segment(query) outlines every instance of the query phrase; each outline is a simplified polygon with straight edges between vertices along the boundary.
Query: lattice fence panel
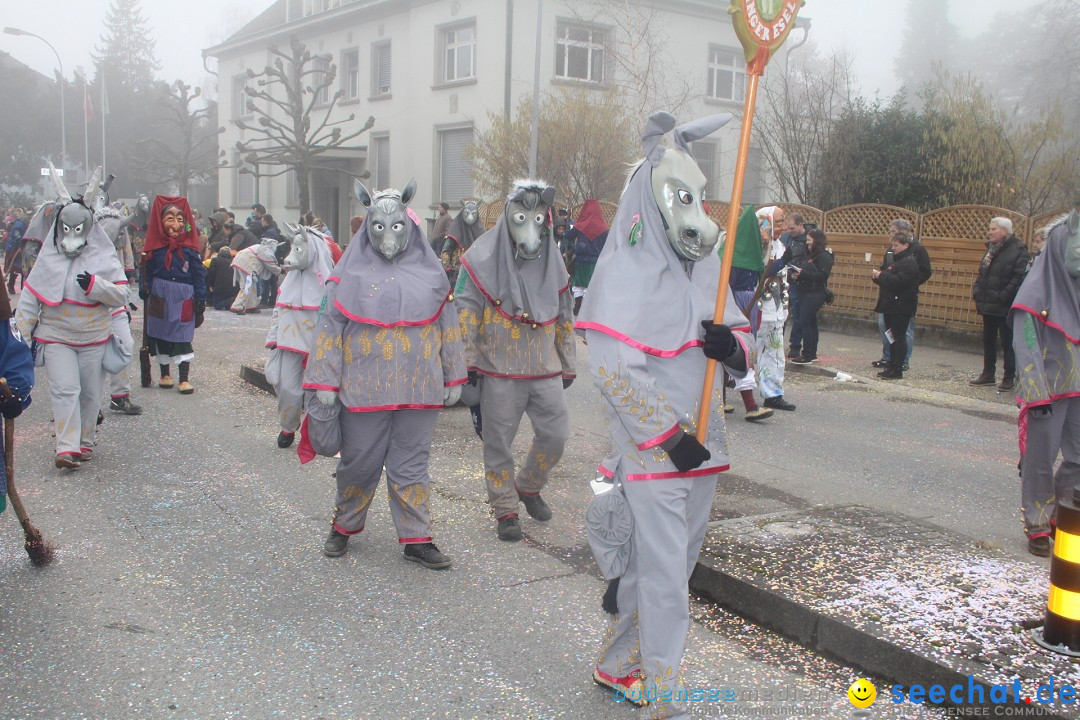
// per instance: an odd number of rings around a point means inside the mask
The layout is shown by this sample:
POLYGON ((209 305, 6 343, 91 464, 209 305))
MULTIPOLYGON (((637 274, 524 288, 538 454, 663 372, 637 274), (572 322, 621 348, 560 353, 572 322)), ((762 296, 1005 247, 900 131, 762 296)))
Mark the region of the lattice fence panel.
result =
POLYGON ((1014 223, 1014 232, 1021 241, 1028 241, 1028 216, 1007 209, 980 205, 961 205, 948 207, 928 212, 923 215, 921 225, 921 237, 926 238, 940 238, 974 240, 982 243, 986 242, 989 223, 994 217, 1007 217, 1014 223))
POLYGON ((820 228, 824 228, 824 222, 825 214, 822 210, 810 206, 797 203, 765 203, 758 205, 758 208, 774 205, 782 209, 785 213, 785 217, 789 217, 794 213, 800 214, 806 223, 814 223, 820 228))
POLYGON ((725 230, 727 223, 730 203, 721 201, 711 200, 707 202, 707 214, 717 225, 721 230, 725 230))
POLYGON ((1036 232, 1043 229, 1052 222, 1067 213, 1069 211, 1064 209, 1051 212, 1044 213, 1031 217, 1032 240, 1036 232))
POLYGON ((824 213, 824 229, 830 236, 835 233, 842 233, 850 235, 860 235, 875 236, 887 242, 889 224, 895 219, 904 219, 911 223, 914 229, 918 227, 919 216, 916 212, 895 206, 879 204, 856 204, 837 208, 824 213))
POLYGON ((497 201, 485 201, 484 205, 480 208, 480 213, 482 221, 487 229, 491 229, 496 223, 504 208, 505 202, 497 201))

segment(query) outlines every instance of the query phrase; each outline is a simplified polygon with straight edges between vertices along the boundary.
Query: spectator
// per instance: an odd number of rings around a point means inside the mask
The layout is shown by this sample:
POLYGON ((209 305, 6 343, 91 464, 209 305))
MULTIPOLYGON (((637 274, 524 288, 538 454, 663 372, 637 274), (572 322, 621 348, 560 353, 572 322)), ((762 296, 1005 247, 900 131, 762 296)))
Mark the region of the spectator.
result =
POLYGON ((565 210, 562 210, 560 216, 556 221, 554 227, 554 238, 567 270, 568 276, 572 277, 574 272, 574 258, 573 249, 566 235, 568 226, 565 217, 565 210))
POLYGON ((907 353, 907 327, 915 313, 917 305, 920 272, 913 245, 913 238, 898 231, 891 238, 891 250, 881 268, 872 271, 872 279, 879 287, 879 298, 875 310, 883 316, 887 331, 887 339, 891 337, 890 364, 877 375, 884 379, 901 379, 903 375, 904 359, 907 353))
MULTIPOLYGON (((271 239, 278 243, 275 252, 275 256, 280 266, 289 253, 291 244, 285 242, 277 225, 272 215, 266 212, 261 219, 261 231, 260 238, 264 241, 271 239)), ((278 275, 272 275, 268 278, 259 281, 261 305, 265 308, 271 308, 275 307, 278 282, 278 275)))
POLYGON ((437 209, 437 213, 431 235, 430 243, 435 254, 439 256, 446 240, 446 236, 453 218, 448 214, 449 204, 445 202, 440 202, 437 209))
MULTIPOLYGON (((794 212, 786 221, 786 231, 780 239, 791 254, 790 263, 798 267, 802 262, 805 256, 808 242, 808 237, 803 216, 794 212)), ((789 313, 792 320, 792 328, 789 340, 788 358, 794 360, 802 356, 803 332, 800 309, 802 290, 797 282, 791 281, 789 289, 789 313)))
POLYGON ((266 212, 265 207, 261 204, 257 203, 252 206, 252 210, 245 222, 246 227, 257 237, 261 231, 261 219, 266 212))
POLYGON ((350 239, 355 236, 363 222, 365 216, 358 215, 354 215, 350 220, 350 239))
POLYGON ((996 343, 999 336, 1003 346, 1004 362, 1004 374, 998 390, 1005 392, 1014 389, 1016 371, 1011 328, 1005 320, 1027 271, 1029 256, 1027 249, 1014 234, 1011 219, 997 216, 990 221, 988 235, 987 251, 982 260, 978 276, 974 283, 972 296, 975 301, 977 311, 983 321, 983 346, 984 358, 982 374, 969 382, 975 386, 994 385, 995 379, 997 348, 996 343))
POLYGON ((22 268, 22 242, 27 224, 27 217, 22 208, 16 208, 12 213, 12 220, 7 224, 4 246, 5 253, 4 266, 4 271, 7 277, 7 286, 9 293, 14 293, 16 279, 22 268))
POLYGON ((228 310, 238 292, 238 288, 234 283, 234 272, 231 266, 232 254, 228 246, 223 246, 210 261, 207 280, 212 306, 215 310, 228 310))
POLYGON ((234 257, 239 251, 258 244, 259 240, 250 230, 238 224, 233 224, 230 234, 229 245, 234 257))
POLYGON ((209 218, 210 233, 207 240, 208 249, 211 254, 216 254, 221 248, 228 243, 227 228, 227 215, 223 212, 215 211, 209 218))
MULTIPOLYGON (((932 276, 932 268, 929 255, 925 248, 914 235, 914 229, 907 220, 900 218, 891 223, 888 231, 890 239, 899 233, 910 239, 913 253, 919 269, 919 286, 923 284, 932 276)), ((871 363, 873 367, 884 368, 891 366, 891 345, 886 336, 887 329, 883 314, 879 313, 877 317, 879 330, 882 342, 882 352, 881 359, 871 363)), ((908 370, 913 348, 915 332, 914 315, 909 323, 906 337, 907 349, 902 368, 903 372, 908 370)))
POLYGON ((599 202, 591 197, 585 201, 580 210, 577 222, 566 233, 566 237, 573 250, 574 256, 574 273, 571 282, 574 299, 574 314, 577 315, 596 266, 597 260, 606 242, 609 228, 603 217, 599 202))
MULTIPOLYGON (((799 302, 799 327, 802 333, 802 351, 800 356, 792 361, 797 364, 809 364, 817 360, 819 333, 817 315, 827 296, 827 283, 833 264, 833 256, 827 248, 827 238, 823 231, 814 228, 809 234, 805 254, 800 262, 795 263, 799 269, 792 274, 793 285, 798 288, 799 302)), ((798 222, 797 226, 802 226, 803 222, 798 222)))

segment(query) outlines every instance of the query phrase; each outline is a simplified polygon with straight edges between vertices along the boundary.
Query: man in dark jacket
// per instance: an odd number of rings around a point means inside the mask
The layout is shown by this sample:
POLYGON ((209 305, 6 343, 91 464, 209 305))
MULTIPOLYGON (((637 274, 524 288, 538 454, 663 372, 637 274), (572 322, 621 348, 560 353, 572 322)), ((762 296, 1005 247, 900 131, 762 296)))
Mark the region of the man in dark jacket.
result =
MULTIPOLYGON (((786 231, 781 237, 781 241, 791 254, 790 264, 800 266, 806 254, 808 237, 803 216, 797 213, 793 213, 786 219, 786 231)), ((791 283, 789 290, 789 316, 792 320, 792 327, 789 340, 788 358, 793 359, 800 358, 802 354, 803 329, 800 320, 800 302, 802 294, 797 283, 791 283)))
POLYGON ((891 239, 891 254, 880 269, 872 271, 872 279, 879 287, 879 298, 875 310, 883 315, 887 330, 892 340, 890 350, 890 364, 877 375, 884 379, 901 379, 904 375, 902 370, 907 348, 907 326, 917 310, 920 274, 911 237, 896 232, 891 239))
POLYGON ((234 256, 239 251, 251 246, 259 244, 259 238, 242 225, 234 224, 230 234, 229 246, 234 256))
POLYGON ((212 307, 216 310, 228 310, 239 290, 234 284, 234 272, 231 266, 232 254, 228 247, 224 245, 210 262, 207 278, 207 283, 212 307))
POLYGON ((978 277, 974 283, 972 294, 978 314, 982 316, 984 361, 981 375, 970 382, 971 385, 993 385, 995 381, 995 371, 997 351, 996 340, 1000 336, 1004 354, 1004 375, 998 390, 1008 391, 1014 388, 1016 370, 1011 327, 1006 323, 1006 318, 1025 276, 1029 258, 1028 250, 1014 234, 1011 220, 1002 216, 991 219, 989 226, 987 250, 981 263, 978 277))
MULTIPOLYGON (((284 242, 281 232, 272 215, 267 213, 261 216, 261 232, 258 237, 263 240, 269 238, 273 239, 279 243, 275 255, 280 265, 289 253, 290 245, 284 242)), ((261 305, 272 309, 276 303, 276 299, 278 283, 278 276, 274 275, 269 279, 261 282, 261 289, 260 293, 261 305)))
MULTIPOLYGON (((898 234, 910 239, 912 254, 915 259, 919 273, 919 285, 922 286, 932 275, 932 267, 930 258, 926 249, 915 235, 913 226, 906 219, 898 218, 890 223, 888 231, 890 240, 898 234)), ((880 360, 872 362, 873 367, 886 368, 890 366, 891 346, 886 336, 887 329, 883 314, 878 313, 878 325, 882 343, 882 354, 880 360)), ((913 349, 915 330, 914 316, 909 323, 906 337, 907 349, 903 364, 902 370, 907 372, 913 349)))

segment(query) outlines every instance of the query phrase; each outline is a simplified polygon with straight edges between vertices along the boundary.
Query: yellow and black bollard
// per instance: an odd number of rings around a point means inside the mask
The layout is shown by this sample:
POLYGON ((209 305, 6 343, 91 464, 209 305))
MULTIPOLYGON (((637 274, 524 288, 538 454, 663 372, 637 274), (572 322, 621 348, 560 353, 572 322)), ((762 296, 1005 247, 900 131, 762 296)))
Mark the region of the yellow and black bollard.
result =
POLYGON ((1054 652, 1080 658, 1080 485, 1073 490, 1072 498, 1060 500, 1057 505, 1056 518, 1057 527, 1050 567, 1050 587, 1045 618, 1043 626, 1032 631, 1033 637, 1039 645, 1054 652))

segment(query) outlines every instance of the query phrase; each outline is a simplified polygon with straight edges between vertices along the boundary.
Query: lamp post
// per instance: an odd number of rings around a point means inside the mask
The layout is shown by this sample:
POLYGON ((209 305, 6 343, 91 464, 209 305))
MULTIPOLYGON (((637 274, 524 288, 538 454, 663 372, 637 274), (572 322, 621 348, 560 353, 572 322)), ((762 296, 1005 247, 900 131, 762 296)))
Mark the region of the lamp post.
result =
POLYGON ((53 52, 56 57, 59 68, 59 81, 60 103, 61 115, 60 119, 62 148, 61 151, 61 168, 63 169, 66 164, 66 136, 65 123, 66 119, 64 94, 64 76, 62 62, 57 51, 50 43, 40 36, 14 27, 5 27, 2 31, 6 34, 17 36, 27 36, 39 39, 47 45, 53 52))

